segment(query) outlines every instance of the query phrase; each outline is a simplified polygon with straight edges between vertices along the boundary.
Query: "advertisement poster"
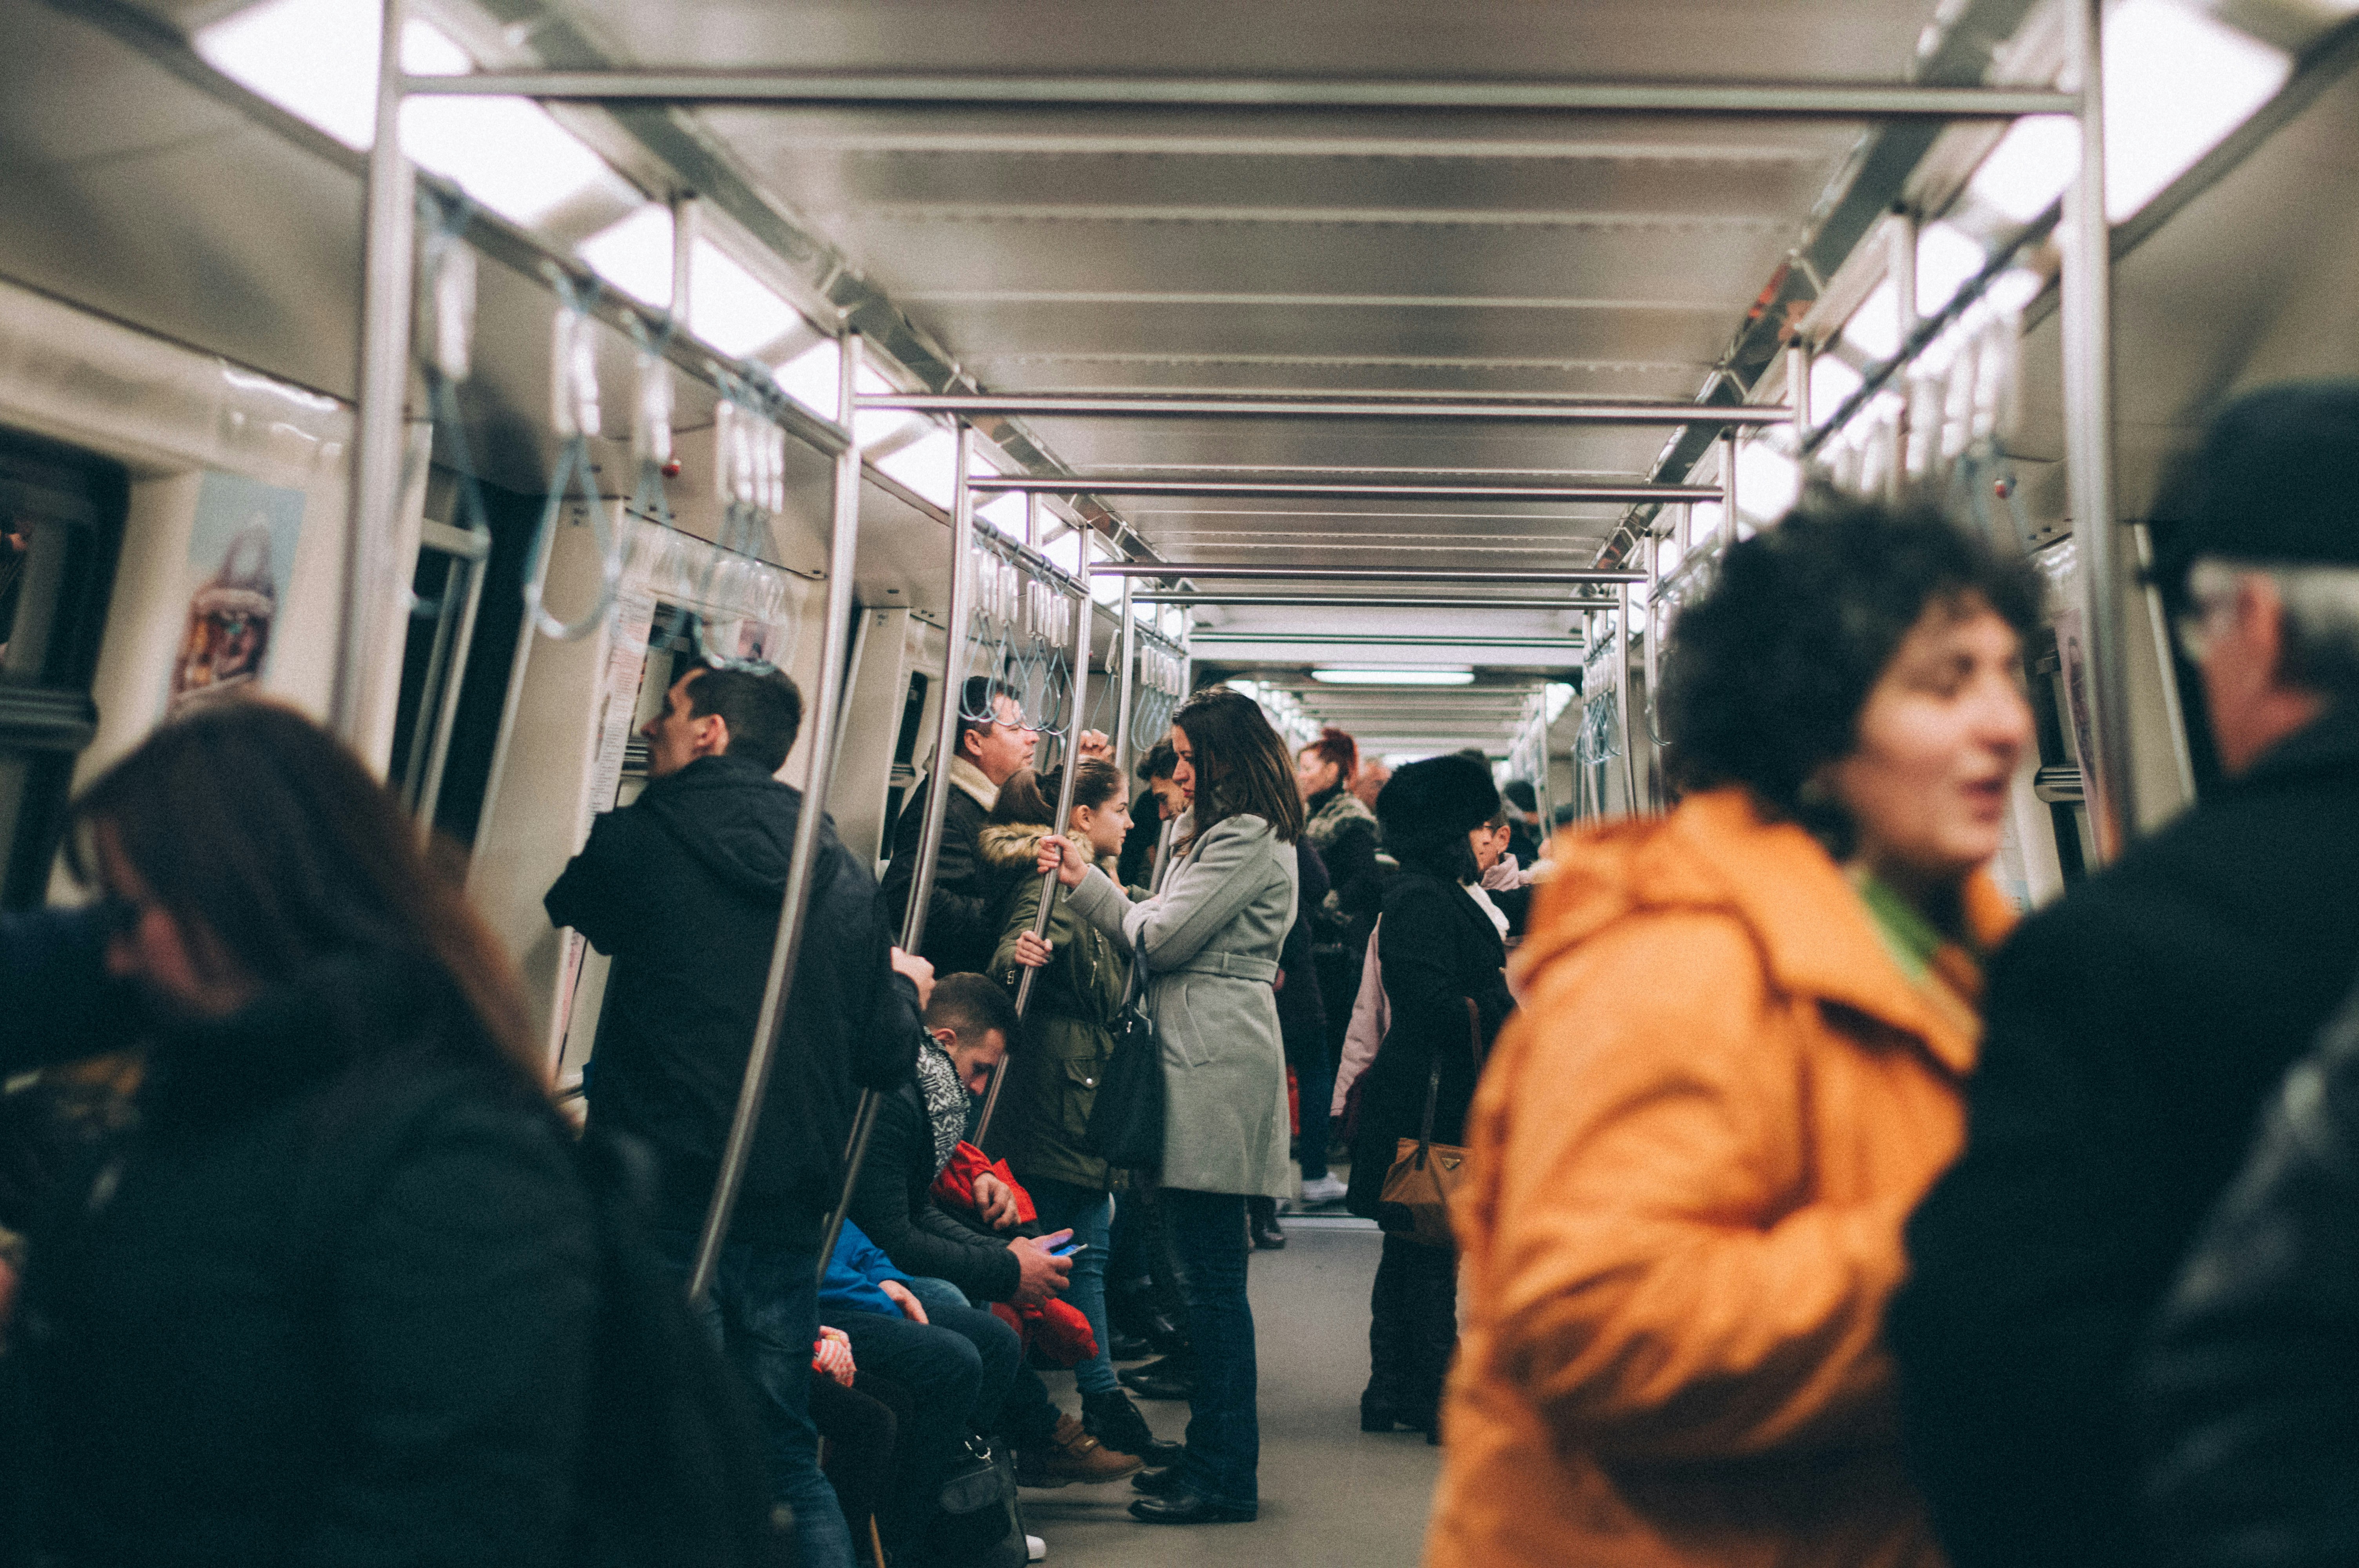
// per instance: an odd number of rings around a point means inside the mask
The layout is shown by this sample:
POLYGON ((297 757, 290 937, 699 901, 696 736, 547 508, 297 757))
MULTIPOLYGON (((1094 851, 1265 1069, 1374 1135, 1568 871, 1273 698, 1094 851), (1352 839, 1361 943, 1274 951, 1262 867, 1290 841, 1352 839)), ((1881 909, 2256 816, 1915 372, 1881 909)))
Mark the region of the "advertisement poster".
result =
POLYGON ((260 682, 268 669, 273 625, 285 599, 301 532, 305 492, 267 485, 245 477, 215 471, 205 474, 200 490, 188 557, 190 591, 183 631, 170 675, 168 712, 260 682))

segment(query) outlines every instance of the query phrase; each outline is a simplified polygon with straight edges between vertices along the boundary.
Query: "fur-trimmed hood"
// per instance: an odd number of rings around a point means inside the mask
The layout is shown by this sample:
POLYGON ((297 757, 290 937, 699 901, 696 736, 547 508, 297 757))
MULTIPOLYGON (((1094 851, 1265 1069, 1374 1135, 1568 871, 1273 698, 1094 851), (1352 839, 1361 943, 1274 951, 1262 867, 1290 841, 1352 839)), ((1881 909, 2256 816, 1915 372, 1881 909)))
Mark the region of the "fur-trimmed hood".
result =
MULTIPOLYGON (((1049 829, 1038 824, 986 823, 978 834, 977 853, 984 863, 994 874, 1006 875, 1035 868, 1040 845, 1049 829)), ((1065 837, 1093 864, 1109 868, 1114 857, 1101 856, 1083 836, 1069 831, 1065 837)))

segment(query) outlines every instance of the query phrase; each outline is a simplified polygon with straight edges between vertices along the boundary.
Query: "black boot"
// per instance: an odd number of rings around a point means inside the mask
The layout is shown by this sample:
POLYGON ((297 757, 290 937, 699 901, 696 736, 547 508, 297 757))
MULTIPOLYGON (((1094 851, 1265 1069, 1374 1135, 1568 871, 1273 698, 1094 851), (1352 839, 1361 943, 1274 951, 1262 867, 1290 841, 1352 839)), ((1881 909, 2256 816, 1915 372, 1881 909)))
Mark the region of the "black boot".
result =
POLYGON ((1371 1293, 1369 1337, 1371 1377, 1361 1400, 1361 1431, 1373 1433, 1390 1432, 1397 1425, 1417 1426, 1417 1412, 1409 1388, 1413 1354, 1408 1337, 1412 1329, 1411 1308, 1406 1297, 1413 1261, 1406 1253, 1414 1244, 1387 1235, 1371 1293))
POLYGON ((1287 1245, 1287 1238, 1277 1221, 1275 1199, 1266 1195, 1249 1195, 1246 1200, 1249 1235, 1252 1246, 1257 1249, 1280 1250, 1287 1245))
POLYGON ((1085 1430, 1109 1449, 1140 1457, 1148 1467, 1163 1468, 1178 1464, 1184 1451, 1181 1444, 1157 1439, 1140 1411, 1125 1394, 1117 1391, 1082 1395, 1082 1418, 1085 1430))
POLYGON ((1125 1368, 1117 1373, 1118 1379, 1140 1397, 1159 1400, 1186 1400, 1191 1395, 1194 1380, 1193 1357, 1174 1355, 1137 1368, 1125 1368))
POLYGON ((1456 1252, 1451 1248, 1420 1247, 1407 1297, 1412 1328, 1406 1347, 1408 1358, 1403 1390, 1432 1443, 1440 1443, 1439 1411, 1448 1372, 1457 1346, 1456 1252))

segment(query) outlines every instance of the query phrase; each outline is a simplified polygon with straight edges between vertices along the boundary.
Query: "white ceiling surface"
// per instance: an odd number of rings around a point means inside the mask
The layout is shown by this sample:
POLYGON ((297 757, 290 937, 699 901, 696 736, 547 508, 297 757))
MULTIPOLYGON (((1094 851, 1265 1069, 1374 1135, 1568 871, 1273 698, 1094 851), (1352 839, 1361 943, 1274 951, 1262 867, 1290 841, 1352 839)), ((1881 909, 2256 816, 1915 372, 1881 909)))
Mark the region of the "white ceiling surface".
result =
MULTIPOLYGON (((853 112, 723 108, 697 115, 762 189, 830 242, 987 389, 1466 391, 1682 400, 1697 396, 1751 304, 1844 168, 1862 126, 1575 117, 1084 112, 853 112)), ((617 60, 653 65, 1049 73, 1900 81, 1932 4, 1522 4, 1220 0, 1182 7, 1109 6, 1070 0, 926 0, 914 4, 632 4, 625 0, 567 0, 560 9, 617 60)), ((1167 560, 1373 565, 1464 572, 1589 566, 1620 504, 1123 498, 1125 475, 1558 482, 1643 478, 1667 437, 1664 429, 1386 422, 1034 419, 1027 427, 1076 474, 1090 478, 1167 560)), ((1576 622, 1566 612, 1271 607, 1199 611, 1206 630, 1561 639, 1576 622)), ((1502 742, 1508 724, 1464 693, 1419 698, 1422 732, 1502 742)), ((1535 668, 1574 662, 1568 649, 1402 646, 1396 660, 1535 668)), ((1263 666, 1372 655, 1363 644, 1272 644, 1253 658, 1207 637, 1207 661, 1263 666)))

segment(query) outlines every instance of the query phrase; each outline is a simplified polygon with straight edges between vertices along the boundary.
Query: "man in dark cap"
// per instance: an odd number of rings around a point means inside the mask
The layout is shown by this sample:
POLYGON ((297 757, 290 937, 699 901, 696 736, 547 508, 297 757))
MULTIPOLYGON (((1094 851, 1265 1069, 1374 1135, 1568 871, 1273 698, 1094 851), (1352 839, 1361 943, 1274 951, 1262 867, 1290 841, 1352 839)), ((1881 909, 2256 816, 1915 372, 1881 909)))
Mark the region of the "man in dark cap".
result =
POLYGON ((2359 382, 2277 387, 2241 398, 2220 416, 2157 522, 2165 568, 2158 574, 2184 654, 2197 667, 2221 776, 2195 807, 2024 925, 1989 968, 1981 1063, 1967 1087, 1969 1142, 1908 1224, 1909 1277, 1889 1312, 1911 1462, 1954 1568, 2098 1568, 2155 1561, 2135 1521, 2138 1467, 2129 1381, 2141 1340, 2195 1230, 2242 1162, 2264 1098, 2317 1037, 2359 968, 2359 382))

